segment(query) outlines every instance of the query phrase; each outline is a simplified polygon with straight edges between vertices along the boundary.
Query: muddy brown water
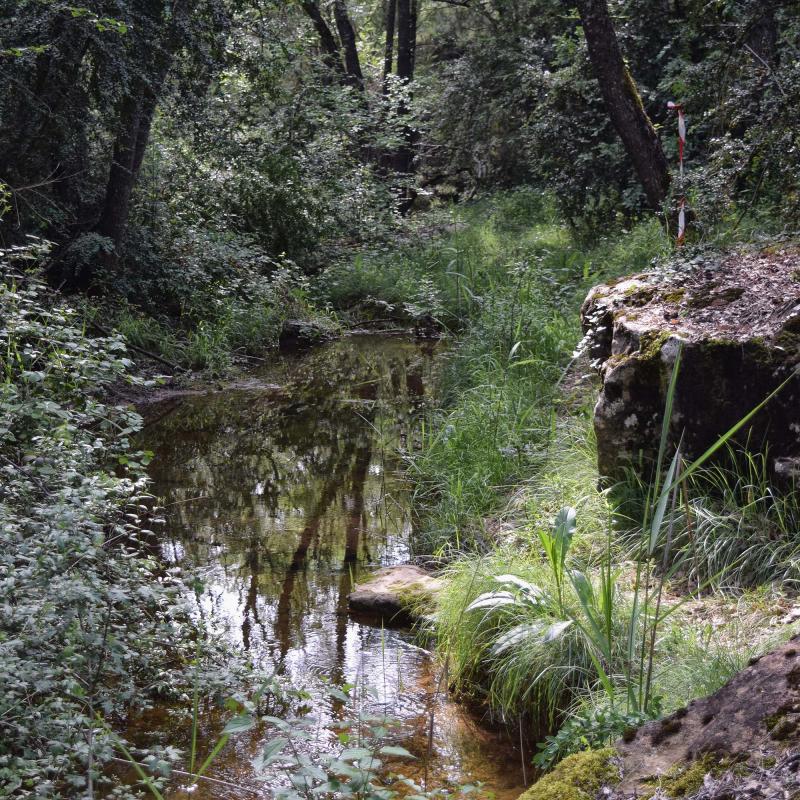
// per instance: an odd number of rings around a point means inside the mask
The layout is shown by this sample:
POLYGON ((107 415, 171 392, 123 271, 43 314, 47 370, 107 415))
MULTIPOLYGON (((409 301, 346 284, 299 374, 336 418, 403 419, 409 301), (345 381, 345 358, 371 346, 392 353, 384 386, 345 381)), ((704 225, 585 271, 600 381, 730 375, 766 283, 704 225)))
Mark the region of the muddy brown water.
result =
MULTIPOLYGON (((421 416, 436 380, 437 346, 405 338, 357 335, 309 351, 278 356, 248 380, 208 395, 168 399, 148 409, 141 445, 155 454, 150 470, 154 491, 167 509, 161 556, 174 566, 190 566, 200 571, 203 584, 196 597, 197 609, 217 636, 225 636, 265 672, 273 671, 310 692, 309 704, 320 721, 319 746, 331 746, 330 727, 342 714, 326 686, 345 682, 374 689, 373 706, 401 722, 392 739, 419 757, 416 761, 395 765, 402 773, 420 780, 427 769, 430 788, 484 782, 484 789, 502 800, 515 797, 522 788, 520 757, 512 742, 438 690, 441 667, 407 630, 385 630, 347 615, 347 596, 353 583, 376 567, 405 562, 409 556, 411 487, 405 477, 403 455, 419 441, 421 416), (427 749, 431 711, 434 719, 433 750, 427 749)), ((274 780, 258 780, 250 761, 274 731, 259 729, 231 740, 207 774, 231 784, 202 783, 191 792, 192 799, 269 797, 274 780)), ((174 732, 174 715, 161 708, 135 723, 136 738, 168 739, 174 732)), ((170 791, 173 798, 184 796, 178 780, 170 791)), ((206 720, 204 728, 212 732, 218 722, 206 720)))

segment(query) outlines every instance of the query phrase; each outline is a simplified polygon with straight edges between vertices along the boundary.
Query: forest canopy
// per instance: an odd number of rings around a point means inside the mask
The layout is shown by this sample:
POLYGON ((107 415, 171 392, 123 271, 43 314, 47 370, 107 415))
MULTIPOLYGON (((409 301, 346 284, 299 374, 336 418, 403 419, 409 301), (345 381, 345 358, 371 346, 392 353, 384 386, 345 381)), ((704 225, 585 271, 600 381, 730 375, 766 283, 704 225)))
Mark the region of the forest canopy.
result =
POLYGON ((203 282, 271 272, 282 255, 311 273, 346 244, 370 239, 398 225, 398 215, 439 198, 454 198, 525 184, 549 190, 571 224, 586 235, 631 221, 645 208, 673 203, 677 143, 668 100, 682 103, 690 123, 685 187, 698 228, 707 230, 724 217, 763 208, 795 220, 798 212, 799 15, 796 4, 753 0, 570 2, 550 0, 389 0, 382 2, 263 0, 93 3, 85 6, 25 0, 4 6, 0 58, 0 174, 7 208, 1 231, 6 246, 38 235, 57 244, 48 273, 58 285, 120 296, 164 314, 177 314, 203 282))

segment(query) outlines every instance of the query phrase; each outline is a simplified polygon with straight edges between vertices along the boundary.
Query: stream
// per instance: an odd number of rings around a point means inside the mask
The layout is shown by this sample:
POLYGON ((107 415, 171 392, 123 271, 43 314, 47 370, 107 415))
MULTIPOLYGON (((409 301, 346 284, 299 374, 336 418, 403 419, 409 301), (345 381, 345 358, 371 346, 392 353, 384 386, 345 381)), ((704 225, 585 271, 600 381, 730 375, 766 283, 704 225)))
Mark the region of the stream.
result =
MULTIPOLYGON (((352 336, 303 352, 279 355, 241 382, 209 394, 165 400, 149 408, 140 446, 155 453, 150 469, 154 492, 166 509, 160 556, 172 566, 198 568, 203 582, 197 594, 198 609, 216 635, 227 637, 265 671, 273 671, 310 692, 309 704, 325 726, 336 721, 340 709, 326 689, 331 684, 371 684, 378 707, 402 723, 394 740, 419 758, 397 766, 405 774, 421 781, 427 761, 429 788, 480 782, 500 800, 515 798, 523 787, 519 752, 504 734, 491 730, 437 688, 441 668, 408 630, 383 629, 352 618, 347 614, 347 596, 353 584, 375 568, 409 560, 411 488, 404 476, 403 451, 411 451, 420 438, 419 424, 436 379, 438 346, 406 337, 352 336), (433 711, 433 746, 429 752, 428 735, 433 711)), ((197 799, 270 797, 269 784, 257 781, 250 761, 272 732, 260 728, 230 740, 208 774, 239 787, 202 783, 190 796, 197 799)), ((139 730, 156 737, 167 726, 165 711, 137 722, 139 730)))

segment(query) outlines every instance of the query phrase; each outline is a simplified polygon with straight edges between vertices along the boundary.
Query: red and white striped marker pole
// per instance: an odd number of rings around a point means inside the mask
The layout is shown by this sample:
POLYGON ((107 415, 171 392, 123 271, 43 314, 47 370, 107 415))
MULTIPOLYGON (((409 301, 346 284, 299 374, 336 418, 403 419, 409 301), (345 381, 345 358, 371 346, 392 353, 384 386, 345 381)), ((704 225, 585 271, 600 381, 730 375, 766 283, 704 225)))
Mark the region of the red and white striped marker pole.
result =
POLYGON ((686 127, 684 111, 681 104, 669 100, 667 107, 671 110, 675 110, 677 114, 678 124, 678 146, 679 160, 680 196, 678 200, 678 222, 677 245, 683 245, 685 238, 685 208, 686 204, 684 190, 684 154, 686 139, 686 127))

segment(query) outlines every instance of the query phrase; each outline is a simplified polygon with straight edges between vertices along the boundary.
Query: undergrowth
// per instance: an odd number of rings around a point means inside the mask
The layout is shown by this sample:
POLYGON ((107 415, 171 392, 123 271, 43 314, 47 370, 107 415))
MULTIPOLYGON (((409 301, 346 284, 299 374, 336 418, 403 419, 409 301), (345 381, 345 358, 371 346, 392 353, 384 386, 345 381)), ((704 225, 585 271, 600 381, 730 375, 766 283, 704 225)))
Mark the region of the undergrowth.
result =
POLYGON ((139 353, 151 353, 166 362, 163 366, 204 371, 213 376, 224 376, 239 362, 258 361, 268 359, 269 351, 277 347, 287 321, 302 328, 308 341, 321 340, 340 331, 341 326, 336 315, 330 308, 317 305, 311 297, 309 280, 292 261, 284 260, 244 267, 222 279, 215 280, 204 273, 183 285, 179 304, 160 305, 157 298, 145 297, 145 302, 135 305, 118 295, 83 303, 83 310, 89 324, 116 331, 139 353))
MULTIPOLYGON (((0 795, 39 798, 91 797, 114 782, 103 771, 114 749, 97 716, 116 721, 155 702, 179 696, 186 684, 184 668, 194 649, 187 633, 193 630, 184 582, 155 558, 151 547, 158 518, 147 490, 145 467, 150 455, 136 451, 131 441, 143 422, 133 410, 109 403, 104 393, 109 386, 128 379, 131 362, 121 336, 93 337, 87 335, 79 314, 45 286, 35 267, 46 255, 46 247, 30 246, 0 252, 0 649, 0 795)), ((211 659, 202 679, 210 691, 221 684, 219 661, 211 659)), ((232 659, 226 665, 235 673, 232 659)))
POLYGON ((420 450, 409 459, 416 486, 414 548, 443 556, 449 565, 437 615, 439 646, 456 690, 486 704, 495 714, 540 744, 537 766, 550 767, 570 752, 605 745, 633 727, 720 687, 752 657, 789 635, 791 627, 774 625, 775 613, 798 578, 798 494, 771 486, 764 456, 734 452, 683 472, 680 484, 669 486, 673 512, 666 497, 643 518, 630 512, 654 502, 652 487, 638 475, 609 492, 599 490, 590 411, 595 392, 585 364, 574 351, 581 337, 578 308, 591 285, 662 262, 670 247, 657 225, 647 222, 590 250, 581 249, 540 203, 508 214, 515 196, 479 207, 462 235, 454 232, 450 245, 466 267, 456 274, 442 251, 401 261, 383 258, 391 267, 426 263, 437 294, 441 321, 458 334, 445 360, 440 409, 426 420, 420 450), (575 536, 569 540, 569 566, 559 588, 544 542, 564 506, 577 508, 575 536), (657 510, 658 532, 649 533, 657 510), (702 612, 716 608, 716 622, 702 612), (620 507, 619 497, 638 498, 620 507))

